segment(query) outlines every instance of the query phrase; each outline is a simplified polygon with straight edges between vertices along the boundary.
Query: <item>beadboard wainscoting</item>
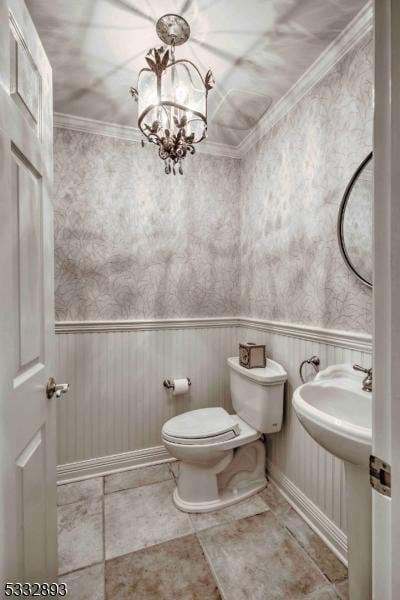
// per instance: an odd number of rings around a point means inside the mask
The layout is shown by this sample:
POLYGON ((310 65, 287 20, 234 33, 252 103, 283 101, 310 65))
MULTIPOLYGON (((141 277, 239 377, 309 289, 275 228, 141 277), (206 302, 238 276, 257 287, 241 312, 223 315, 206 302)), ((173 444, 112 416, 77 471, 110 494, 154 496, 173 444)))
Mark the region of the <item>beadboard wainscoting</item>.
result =
POLYGON ((321 369, 336 363, 359 363, 369 367, 371 360, 371 337, 366 335, 244 318, 221 318, 151 321, 66 322, 57 324, 58 380, 70 382, 70 393, 60 399, 58 414, 58 478, 63 481, 121 469, 145 463, 160 462, 169 458, 160 444, 160 433, 163 422, 180 412, 208 406, 222 406, 230 412, 229 374, 226 363, 227 357, 237 354, 239 340, 266 343, 268 355, 282 364, 288 372, 288 382, 286 386, 284 424, 281 432, 267 437, 267 461, 270 475, 293 505, 341 558, 346 559, 346 536, 345 493, 343 464, 316 444, 301 426, 292 408, 291 401, 293 390, 300 384, 299 369, 300 362, 316 353, 321 358, 321 369), (189 395, 174 397, 161 385, 165 377, 190 377, 192 384, 189 395))
POLYGON ((347 363, 358 363, 369 367, 371 363, 371 337, 363 334, 353 335, 327 330, 288 326, 283 326, 269 326, 255 320, 251 324, 243 325, 240 330, 240 338, 260 343, 265 343, 270 357, 284 365, 288 375, 288 381, 285 388, 285 407, 283 427, 280 433, 267 436, 267 462, 269 474, 287 498, 341 559, 345 562, 347 554, 344 467, 342 461, 327 452, 312 439, 301 425, 292 407, 291 399, 294 389, 301 384, 299 373, 299 365, 305 359, 317 354, 321 361, 321 370, 332 364, 347 363))
MULTIPOLYGON (((58 414, 58 464, 62 465, 91 460, 96 470, 100 465, 99 457, 106 457, 159 446, 162 423, 176 414, 198 408, 219 405, 231 410, 228 372, 225 359, 235 353, 238 327, 231 325, 229 319, 222 320, 131 322, 64 323, 57 325, 58 379, 69 382, 71 391, 60 399, 58 414), (192 382, 189 394, 175 397, 162 385, 165 378, 180 378, 188 376, 192 382)), ((63 476, 72 476, 76 468, 63 466, 63 476)), ((85 472, 89 472, 90 463, 85 463, 85 472)))

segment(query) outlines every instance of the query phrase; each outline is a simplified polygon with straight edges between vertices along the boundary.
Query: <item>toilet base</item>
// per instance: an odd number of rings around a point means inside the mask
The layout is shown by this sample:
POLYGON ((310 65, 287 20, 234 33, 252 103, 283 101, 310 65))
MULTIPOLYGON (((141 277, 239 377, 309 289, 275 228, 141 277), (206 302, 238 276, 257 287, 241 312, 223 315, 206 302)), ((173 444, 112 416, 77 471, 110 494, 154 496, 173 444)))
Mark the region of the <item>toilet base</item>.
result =
POLYGON ((185 512, 200 513, 221 509, 240 501, 260 491, 266 486, 265 467, 265 448, 262 441, 258 440, 220 453, 215 452, 209 456, 214 458, 213 465, 195 464, 182 461, 180 467, 177 485, 173 498, 176 507, 185 512))
POLYGON ((234 504, 251 496, 257 493, 266 487, 267 481, 265 478, 261 480, 252 481, 238 489, 227 489, 223 491, 218 499, 204 502, 191 502, 185 501, 180 498, 178 488, 176 488, 173 494, 173 501, 177 508, 185 512, 192 513, 203 513, 218 510, 234 504))

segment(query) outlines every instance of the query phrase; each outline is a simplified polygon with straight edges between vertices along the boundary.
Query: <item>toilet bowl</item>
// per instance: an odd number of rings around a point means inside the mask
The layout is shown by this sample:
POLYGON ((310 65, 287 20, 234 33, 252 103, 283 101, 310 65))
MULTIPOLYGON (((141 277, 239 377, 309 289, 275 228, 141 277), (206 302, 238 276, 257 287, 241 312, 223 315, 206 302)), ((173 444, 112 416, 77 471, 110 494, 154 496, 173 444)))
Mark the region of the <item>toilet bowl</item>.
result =
POLYGON ((257 493, 266 486, 265 467, 265 446, 260 439, 263 434, 280 431, 282 425, 284 384, 287 378, 287 374, 279 363, 269 359, 265 368, 246 369, 240 365, 237 357, 228 358, 228 366, 230 370, 230 384, 233 408, 237 412, 230 414, 221 407, 204 408, 190 411, 174 417, 165 423, 162 429, 162 442, 171 455, 181 461, 177 485, 174 494, 174 501, 177 507, 186 512, 206 512, 227 506, 257 493))

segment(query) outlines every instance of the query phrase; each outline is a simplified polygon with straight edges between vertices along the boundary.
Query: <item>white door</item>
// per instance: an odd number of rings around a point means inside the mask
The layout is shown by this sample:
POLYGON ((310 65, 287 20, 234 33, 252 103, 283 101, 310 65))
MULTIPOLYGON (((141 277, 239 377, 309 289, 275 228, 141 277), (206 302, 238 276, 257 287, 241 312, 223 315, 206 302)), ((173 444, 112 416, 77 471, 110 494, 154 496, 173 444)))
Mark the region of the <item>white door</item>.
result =
POLYGON ((374 131, 374 157, 375 203, 374 216, 375 248, 374 308, 375 316, 374 339, 374 425, 373 454, 391 466, 391 498, 373 490, 373 600, 397 600, 400 596, 400 0, 375 0, 375 108, 374 131))
POLYGON ((46 398, 46 382, 53 375, 54 361, 53 335, 54 327, 53 281, 52 132, 52 76, 50 66, 23 0, 0 0, 0 580, 3 598, 4 582, 37 582, 56 581, 57 571, 56 532, 56 496, 55 473, 56 464, 55 423, 56 398, 46 398))

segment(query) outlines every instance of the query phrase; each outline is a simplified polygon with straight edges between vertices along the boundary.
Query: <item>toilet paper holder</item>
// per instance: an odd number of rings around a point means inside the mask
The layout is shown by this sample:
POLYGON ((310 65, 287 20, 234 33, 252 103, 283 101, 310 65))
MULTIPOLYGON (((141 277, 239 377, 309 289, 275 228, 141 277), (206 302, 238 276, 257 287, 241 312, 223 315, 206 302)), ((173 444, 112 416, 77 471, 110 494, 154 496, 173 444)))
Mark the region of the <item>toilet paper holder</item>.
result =
MULTIPOLYGON (((167 378, 168 379, 164 379, 163 384, 164 387, 170 389, 175 389, 175 385, 173 379, 167 378)), ((190 377, 186 377, 189 386, 191 386, 191 380, 188 378, 190 377)))

